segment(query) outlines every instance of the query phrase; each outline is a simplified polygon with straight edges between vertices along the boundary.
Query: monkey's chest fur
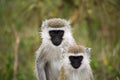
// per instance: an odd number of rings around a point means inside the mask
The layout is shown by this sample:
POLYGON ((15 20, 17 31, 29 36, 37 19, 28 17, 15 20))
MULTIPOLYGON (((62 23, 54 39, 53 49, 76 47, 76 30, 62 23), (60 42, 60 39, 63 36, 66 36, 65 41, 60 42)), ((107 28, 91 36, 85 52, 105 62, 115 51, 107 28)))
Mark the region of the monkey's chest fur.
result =
POLYGON ((63 80, 94 80, 92 79, 91 78, 91 73, 89 71, 91 70, 85 71, 86 70, 82 71, 75 70, 73 71, 69 70, 68 72, 68 70, 66 71, 65 69, 64 78, 63 80))
POLYGON ((47 54, 51 54, 49 55, 48 56, 49 60, 48 61, 46 64, 45 71, 46 69, 46 72, 47 80, 57 80, 59 71, 62 65, 60 61, 61 61, 61 55, 62 57, 60 50, 58 49, 54 50, 52 50, 47 54))

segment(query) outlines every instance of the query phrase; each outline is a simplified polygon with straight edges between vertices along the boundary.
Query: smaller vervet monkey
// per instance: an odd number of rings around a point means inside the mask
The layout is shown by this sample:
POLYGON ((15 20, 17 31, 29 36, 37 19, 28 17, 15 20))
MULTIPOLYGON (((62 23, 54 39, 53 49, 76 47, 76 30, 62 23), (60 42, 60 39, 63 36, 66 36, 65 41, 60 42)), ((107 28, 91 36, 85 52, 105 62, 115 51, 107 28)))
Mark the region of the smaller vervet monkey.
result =
POLYGON ((89 62, 90 64, 90 49, 92 48, 86 48, 82 46, 78 45, 75 45, 70 47, 66 50, 67 49, 62 49, 63 56, 62 63, 62 67, 59 73, 58 80, 94 80, 94 79, 91 68, 89 62))

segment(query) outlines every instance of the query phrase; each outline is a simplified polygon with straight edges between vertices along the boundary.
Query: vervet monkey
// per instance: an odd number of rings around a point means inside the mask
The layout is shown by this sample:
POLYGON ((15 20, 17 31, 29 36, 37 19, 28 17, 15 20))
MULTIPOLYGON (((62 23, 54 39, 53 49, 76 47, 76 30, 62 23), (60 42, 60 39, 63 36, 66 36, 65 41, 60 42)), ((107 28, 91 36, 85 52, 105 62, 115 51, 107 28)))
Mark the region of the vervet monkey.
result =
POLYGON ((64 50, 63 59, 61 62, 62 62, 62 67, 59 73, 58 80, 94 80, 91 68, 89 62, 90 64, 90 48, 86 48, 82 46, 78 45, 76 45, 69 47, 66 51, 66 49, 64 50))
POLYGON ((76 44, 73 37, 72 36, 71 30, 69 22, 63 19, 57 18, 54 18, 46 20, 42 23, 41 30, 42 30, 41 35, 42 39, 42 43, 39 49, 37 50, 36 55, 35 67, 36 71, 37 79, 40 80, 57 80, 58 74, 61 67, 60 61, 61 57, 61 52, 60 48, 62 48, 67 47, 71 45, 76 44))

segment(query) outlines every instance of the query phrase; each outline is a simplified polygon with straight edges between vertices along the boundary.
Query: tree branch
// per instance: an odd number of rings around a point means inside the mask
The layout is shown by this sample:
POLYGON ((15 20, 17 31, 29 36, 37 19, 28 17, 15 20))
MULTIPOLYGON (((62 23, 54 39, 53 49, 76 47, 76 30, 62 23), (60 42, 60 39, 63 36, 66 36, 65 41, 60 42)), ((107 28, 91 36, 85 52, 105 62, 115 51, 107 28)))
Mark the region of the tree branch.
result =
POLYGON ((14 26, 13 24, 12 28, 15 36, 15 40, 14 53, 14 69, 13 76, 13 80, 17 80, 16 75, 17 77, 18 67, 18 61, 19 63, 18 58, 18 50, 20 41, 20 37, 19 33, 14 26))
POLYGON ((84 7, 87 1, 86 0, 82 0, 82 2, 79 6, 78 9, 75 10, 73 14, 70 18, 69 20, 71 25, 73 25, 80 17, 82 13, 84 7))

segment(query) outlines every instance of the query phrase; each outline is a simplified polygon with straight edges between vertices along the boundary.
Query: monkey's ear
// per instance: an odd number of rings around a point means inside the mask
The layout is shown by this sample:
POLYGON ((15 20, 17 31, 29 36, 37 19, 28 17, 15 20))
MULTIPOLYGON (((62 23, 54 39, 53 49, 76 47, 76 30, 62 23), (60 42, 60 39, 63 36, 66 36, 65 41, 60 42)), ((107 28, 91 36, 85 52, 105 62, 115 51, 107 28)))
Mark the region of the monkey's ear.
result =
POLYGON ((67 48, 60 48, 62 54, 67 52, 66 49, 67 48))
POLYGON ((64 58, 66 51, 67 53, 66 48, 60 48, 62 55, 63 59, 64 58))
POLYGON ((43 20, 45 21, 42 21, 41 28, 41 30, 45 29, 47 26, 47 20, 43 20))
POLYGON ((91 48, 85 48, 85 50, 88 56, 90 57, 91 48))

